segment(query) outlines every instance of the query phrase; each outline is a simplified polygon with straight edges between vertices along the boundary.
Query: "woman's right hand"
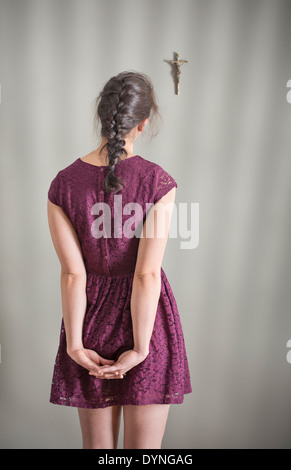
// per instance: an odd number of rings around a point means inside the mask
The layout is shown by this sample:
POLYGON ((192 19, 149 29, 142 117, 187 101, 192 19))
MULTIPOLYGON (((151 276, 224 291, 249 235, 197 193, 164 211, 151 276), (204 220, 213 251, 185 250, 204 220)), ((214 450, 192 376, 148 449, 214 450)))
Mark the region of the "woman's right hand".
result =
POLYGON ((82 348, 70 351, 67 351, 68 354, 75 362, 89 371, 94 371, 94 375, 98 378, 123 378, 122 375, 117 372, 113 372, 105 375, 101 368, 103 366, 109 366, 113 364, 114 360, 105 359, 101 356, 95 351, 90 349, 82 348))

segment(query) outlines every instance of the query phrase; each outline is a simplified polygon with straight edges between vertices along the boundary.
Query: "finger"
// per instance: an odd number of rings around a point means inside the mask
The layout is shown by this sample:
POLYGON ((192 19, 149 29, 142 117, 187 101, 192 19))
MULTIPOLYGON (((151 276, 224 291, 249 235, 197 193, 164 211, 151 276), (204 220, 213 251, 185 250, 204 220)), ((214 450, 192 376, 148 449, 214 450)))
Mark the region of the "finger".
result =
POLYGON ((92 375, 98 376, 102 375, 102 377, 105 376, 109 377, 110 376, 114 377, 119 375, 121 374, 117 371, 113 372, 106 372, 106 373, 98 371, 90 370, 89 374, 92 375))
POLYGON ((98 354, 95 350, 87 349, 86 351, 90 359, 97 363, 95 364, 101 365, 111 365, 116 361, 108 359, 104 358, 98 354))
POLYGON ((108 376, 115 378, 113 377, 117 377, 121 375, 123 373, 116 371, 112 373, 104 373, 104 375, 110 377, 108 376))
POLYGON ((92 369, 88 372, 90 373, 88 374, 93 376, 102 378, 104 376, 103 372, 97 371, 99 370, 92 369))
POLYGON ((89 361, 83 361, 81 364, 82 366, 88 370, 93 372, 99 375, 103 375, 103 373, 97 365, 93 362, 88 360, 89 361))
POLYGON ((111 375, 105 374, 103 378, 111 380, 118 379, 122 379, 123 377, 123 375, 121 374, 115 375, 111 375))
POLYGON ((105 375, 105 373, 92 370, 89 373, 89 375, 93 375, 97 377, 104 378, 104 377, 107 378, 111 377, 114 378, 120 375, 117 371, 112 373, 107 372, 105 375))
POLYGON ((108 374, 99 375, 92 372, 89 372, 89 375, 94 376, 97 378, 104 379, 116 379, 123 378, 123 375, 121 374, 116 374, 118 373, 112 374, 108 374))
POLYGON ((96 373, 100 371, 100 367, 97 366, 99 365, 92 361, 84 352, 80 355, 78 363, 82 366, 88 370, 94 370, 96 373))
POLYGON ((119 367, 116 365, 109 366, 103 365, 105 366, 101 366, 100 369, 104 373, 108 372, 112 373, 118 371, 119 367))
POLYGON ((95 365, 100 366, 101 366, 101 359, 97 352, 93 350, 87 349, 86 352, 87 357, 93 362, 94 362, 95 365))
POLYGON ((99 356, 95 350, 91 349, 86 349, 86 355, 94 362, 98 363, 100 362, 99 360, 99 356))
POLYGON ((99 356, 100 360, 100 362, 102 365, 106 365, 109 366, 113 365, 115 361, 113 360, 106 359, 102 357, 99 356))

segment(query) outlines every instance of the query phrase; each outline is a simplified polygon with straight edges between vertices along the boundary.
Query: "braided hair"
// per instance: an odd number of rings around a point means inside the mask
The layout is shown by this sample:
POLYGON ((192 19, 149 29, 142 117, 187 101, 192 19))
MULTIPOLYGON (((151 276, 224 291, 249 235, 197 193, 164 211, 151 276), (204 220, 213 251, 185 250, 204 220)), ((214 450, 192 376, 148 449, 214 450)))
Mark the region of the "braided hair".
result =
POLYGON ((123 187, 123 180, 115 174, 114 170, 116 164, 124 154, 127 155, 125 148, 125 138, 128 133, 143 120, 151 118, 159 113, 154 91, 151 81, 146 75, 135 72, 123 72, 113 77, 106 84, 96 100, 96 118, 101 122, 101 135, 106 138, 107 142, 102 148, 106 147, 109 161, 108 165, 109 171, 106 175, 103 182, 103 189, 107 192, 119 192, 123 187))

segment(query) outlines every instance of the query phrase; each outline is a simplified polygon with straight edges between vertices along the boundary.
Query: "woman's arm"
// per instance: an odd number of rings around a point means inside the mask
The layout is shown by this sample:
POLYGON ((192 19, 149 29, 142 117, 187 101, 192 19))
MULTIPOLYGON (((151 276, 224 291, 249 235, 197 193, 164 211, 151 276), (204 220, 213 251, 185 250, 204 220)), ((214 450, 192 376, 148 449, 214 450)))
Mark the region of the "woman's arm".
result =
POLYGON ((76 350, 83 348, 82 337, 83 322, 85 314, 87 302, 85 290, 86 284, 86 278, 82 275, 78 275, 66 273, 61 270, 61 284, 62 304, 62 308, 67 344, 67 352, 69 354, 76 350))
POLYGON ((70 221, 64 213, 61 207, 54 204, 48 200, 48 222, 53 244, 61 265, 61 281, 62 309, 65 328, 68 352, 83 347, 82 340, 82 331, 87 302, 86 295, 86 272, 79 242, 75 232, 70 221))
POLYGON ((131 313, 133 329, 134 345, 133 349, 122 354, 114 365, 110 366, 105 366, 101 368, 104 373, 117 371, 121 374, 124 374, 133 367, 137 365, 145 359, 149 352, 149 346, 155 320, 161 287, 161 266, 166 246, 176 191, 176 188, 172 188, 162 199, 150 209, 143 227, 142 237, 140 239, 136 264, 132 287, 131 304, 131 313))
POLYGON ((147 215, 139 245, 132 290, 131 303, 131 312, 133 328, 134 345, 134 349, 145 357, 148 355, 150 341, 154 324, 161 288, 161 266, 166 246, 174 202, 175 200, 176 188, 173 188, 152 207, 147 215))
POLYGON ((60 206, 57 205, 48 200, 48 219, 49 227, 54 247, 61 264, 61 283, 62 309, 67 345, 67 352, 73 360, 84 367, 89 370, 100 371, 99 367, 103 364, 112 364, 113 361, 102 358, 95 351, 84 349, 82 337, 84 317, 86 312, 87 301, 86 286, 87 276, 80 245, 77 235, 70 221, 60 206))
POLYGON ((133 349, 137 352, 144 358, 149 354, 149 345, 155 320, 155 316, 161 289, 160 270, 158 273, 140 274, 135 274, 133 281, 131 300, 131 313, 133 330, 134 344, 133 349))

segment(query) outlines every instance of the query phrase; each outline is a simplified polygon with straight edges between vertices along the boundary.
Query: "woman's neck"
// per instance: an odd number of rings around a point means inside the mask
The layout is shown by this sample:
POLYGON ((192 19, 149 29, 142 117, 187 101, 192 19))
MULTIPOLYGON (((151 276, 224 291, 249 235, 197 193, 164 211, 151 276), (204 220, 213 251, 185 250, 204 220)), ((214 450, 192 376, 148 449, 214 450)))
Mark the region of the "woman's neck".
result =
MULTIPOLYGON (((93 153, 99 156, 101 160, 105 162, 106 165, 107 163, 107 157, 108 153, 106 147, 103 147, 107 144, 108 140, 108 139, 103 137, 100 145, 93 153)), ((128 138, 124 138, 125 142, 124 150, 127 152, 122 155, 121 160, 125 158, 130 158, 128 157, 134 156, 133 147, 133 140, 128 138)))

